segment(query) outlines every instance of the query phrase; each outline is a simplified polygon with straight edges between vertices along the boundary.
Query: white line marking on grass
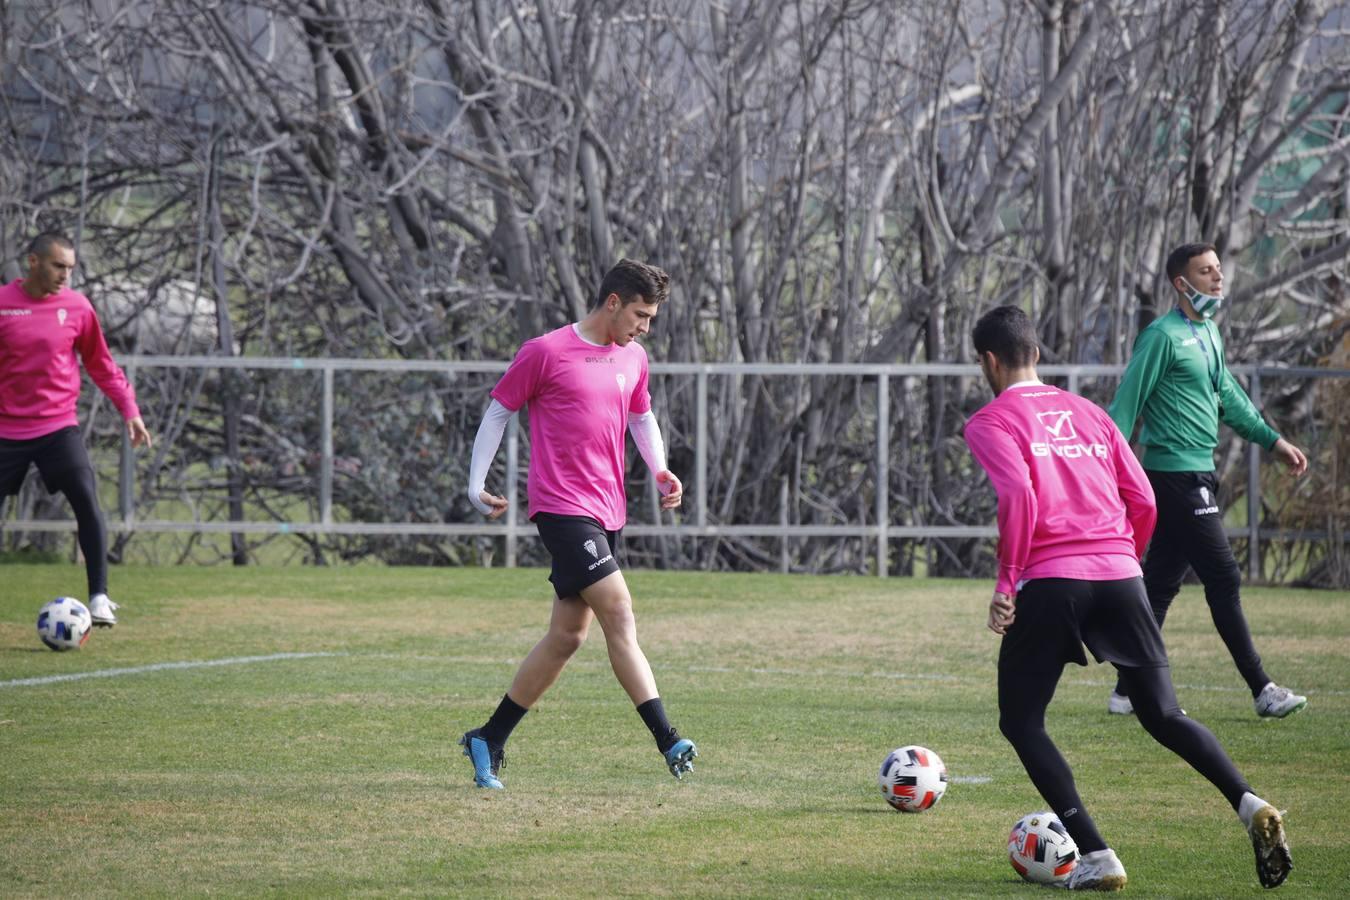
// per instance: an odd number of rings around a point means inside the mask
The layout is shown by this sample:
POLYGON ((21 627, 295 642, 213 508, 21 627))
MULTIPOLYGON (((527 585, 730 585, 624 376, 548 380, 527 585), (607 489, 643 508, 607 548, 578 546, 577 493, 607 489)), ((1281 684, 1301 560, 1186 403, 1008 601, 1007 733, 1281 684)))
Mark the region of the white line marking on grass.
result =
POLYGON ((329 652, 312 652, 308 653, 282 653, 258 656, 226 658, 213 660, 160 663, 135 667, 101 670, 0 681, 0 688, 49 684, 95 678, 106 678, 160 671, 202 668, 286 660, 344 656, 348 654, 329 652))
MULTIPOLYGON (((840 679, 883 679, 889 681, 964 681, 968 683, 987 683, 992 689, 996 675, 991 667, 989 676, 955 675, 939 672, 851 672, 844 669, 794 669, 766 667, 738 667, 734 665, 673 665, 660 671, 709 672, 719 675, 783 675, 813 679, 820 677, 836 677, 840 679)), ((412 660, 418 663, 443 663, 477 665, 520 665, 520 657, 460 656, 437 656, 427 653, 333 653, 328 656, 345 656, 362 660, 412 660)), ((1172 683, 1177 691, 1206 691, 1212 694, 1248 694, 1245 685, 1172 683)), ((1066 675, 1060 684, 1087 685, 1091 687, 1115 687, 1114 669, 1102 669, 1111 673, 1111 680, 1066 675)), ((603 660, 579 660, 575 658, 566 666, 571 669, 608 669, 610 664, 603 660)), ((1317 696, 1350 696, 1350 691, 1314 691, 1317 696)))
POLYGON ((895 673, 875 671, 862 672, 832 669, 812 670, 800 670, 783 668, 753 667, 687 666, 686 671, 731 674, 752 674, 785 675, 801 677, 875 678, 891 680, 919 680, 952 682, 982 680, 940 673, 895 673))
POLYGON ((987 784, 993 782, 993 777, 986 775, 972 775, 970 776, 953 776, 949 777, 949 782, 963 784, 987 784))

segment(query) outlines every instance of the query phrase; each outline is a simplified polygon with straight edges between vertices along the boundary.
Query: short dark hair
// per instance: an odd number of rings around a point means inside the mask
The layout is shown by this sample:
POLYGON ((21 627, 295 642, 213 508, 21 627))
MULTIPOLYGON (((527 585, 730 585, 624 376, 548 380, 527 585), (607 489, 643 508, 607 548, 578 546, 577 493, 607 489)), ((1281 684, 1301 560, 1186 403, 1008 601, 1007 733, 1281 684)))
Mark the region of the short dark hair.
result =
POLYGON ((972 340, 978 354, 992 352, 1004 367, 1020 368, 1035 364, 1038 341, 1035 329, 1026 313, 1020 307, 1005 305, 994 308, 980 317, 972 331, 972 340))
POLYGON ((658 267, 623 257, 603 277, 595 303, 596 308, 602 305, 610 294, 617 294, 625 306, 640 298, 647 303, 660 303, 668 299, 670 278, 668 274, 658 267))
POLYGON ((1172 250, 1167 259, 1165 269, 1169 283, 1173 281, 1179 276, 1184 275, 1187 266, 1191 258, 1207 252, 1217 252, 1217 247, 1213 243, 1198 242, 1184 243, 1172 250))
POLYGON ((71 251, 75 251, 75 245, 69 238, 59 232, 42 232, 31 240, 28 247, 27 254, 45 258, 54 245, 71 251))

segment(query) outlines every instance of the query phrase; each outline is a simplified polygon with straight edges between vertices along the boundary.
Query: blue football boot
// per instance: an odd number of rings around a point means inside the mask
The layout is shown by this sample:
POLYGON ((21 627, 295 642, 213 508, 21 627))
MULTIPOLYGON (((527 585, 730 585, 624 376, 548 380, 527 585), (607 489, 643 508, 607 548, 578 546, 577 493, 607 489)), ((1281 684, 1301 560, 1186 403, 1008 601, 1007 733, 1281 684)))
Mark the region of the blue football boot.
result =
POLYGON ((681 779, 683 773, 693 771, 693 759, 698 756, 697 747, 690 739, 680 739, 664 753, 665 759, 672 775, 677 779, 681 779))
POLYGON ((481 729, 474 729, 465 733, 460 740, 464 755, 470 758, 474 768, 474 784, 479 787, 499 790, 505 786, 498 778, 498 774, 504 762, 504 749, 500 746, 492 745, 480 735, 481 729))

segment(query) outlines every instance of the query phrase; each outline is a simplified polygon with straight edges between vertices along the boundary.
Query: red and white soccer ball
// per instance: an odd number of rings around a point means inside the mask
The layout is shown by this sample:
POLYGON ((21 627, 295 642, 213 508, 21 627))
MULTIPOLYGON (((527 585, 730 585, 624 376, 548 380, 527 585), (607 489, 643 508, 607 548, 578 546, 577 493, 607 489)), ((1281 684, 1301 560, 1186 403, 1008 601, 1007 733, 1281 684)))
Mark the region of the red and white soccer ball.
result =
POLYGON ((948 783, 947 769, 938 754, 922 746, 908 745, 892 751, 883 762, 879 775, 879 786, 888 803, 897 810, 904 812, 921 812, 935 806, 945 793, 948 783))
POLYGON ((1008 851, 1011 865, 1025 881, 1046 885, 1064 885, 1077 863, 1079 855, 1077 845, 1054 812, 1042 811, 1024 815, 1013 827, 1008 839, 1008 851))
POLYGON ((92 622, 90 611, 84 604, 74 598, 59 597, 45 603, 39 613, 36 626, 38 635, 45 645, 54 651, 79 650, 88 638, 92 622))

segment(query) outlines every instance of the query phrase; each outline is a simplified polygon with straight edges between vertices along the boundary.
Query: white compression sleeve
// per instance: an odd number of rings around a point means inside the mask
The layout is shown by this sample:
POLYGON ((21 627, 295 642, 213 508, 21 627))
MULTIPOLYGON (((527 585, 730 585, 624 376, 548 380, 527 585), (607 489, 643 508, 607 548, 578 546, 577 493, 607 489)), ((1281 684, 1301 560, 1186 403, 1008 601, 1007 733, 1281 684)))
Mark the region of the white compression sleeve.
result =
POLYGON ((642 457, 654 475, 667 470, 666 453, 664 443, 656 417, 652 411, 639 414, 630 413, 627 418, 628 428, 642 457))
POLYGON ((467 492, 472 505, 482 513, 488 514, 492 513, 492 508, 483 503, 478 495, 485 490, 485 480, 499 446, 507 424, 514 412, 493 398, 486 409, 474 442, 470 466, 467 492))

